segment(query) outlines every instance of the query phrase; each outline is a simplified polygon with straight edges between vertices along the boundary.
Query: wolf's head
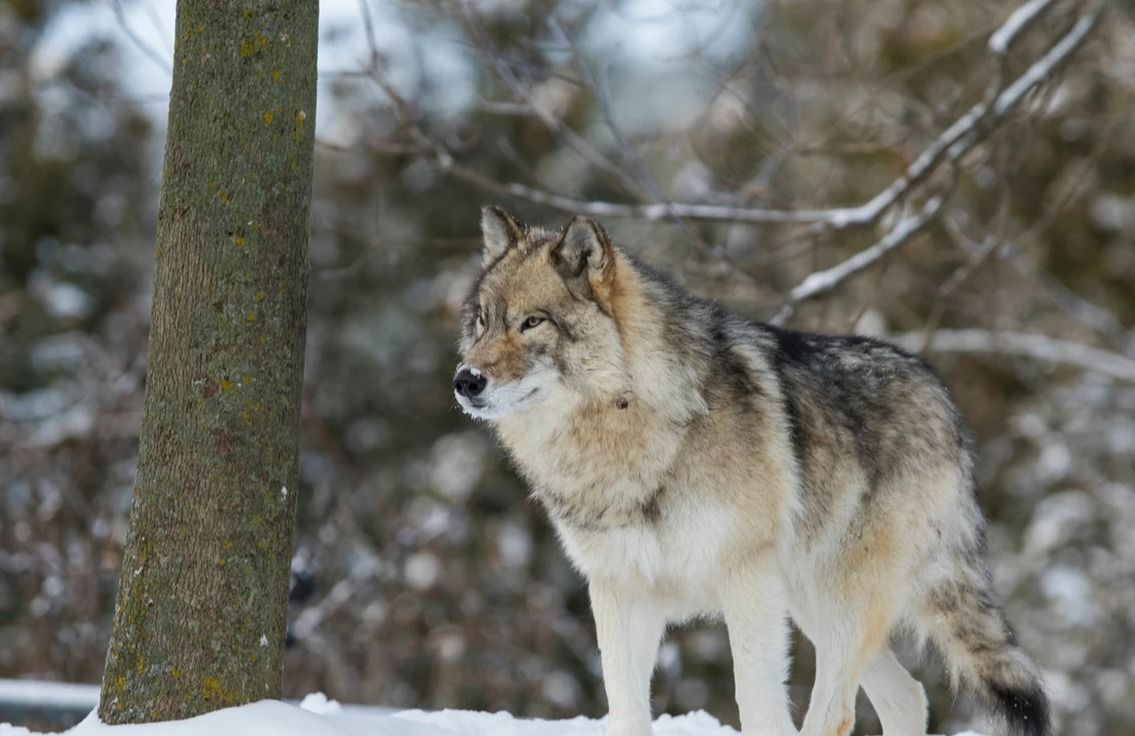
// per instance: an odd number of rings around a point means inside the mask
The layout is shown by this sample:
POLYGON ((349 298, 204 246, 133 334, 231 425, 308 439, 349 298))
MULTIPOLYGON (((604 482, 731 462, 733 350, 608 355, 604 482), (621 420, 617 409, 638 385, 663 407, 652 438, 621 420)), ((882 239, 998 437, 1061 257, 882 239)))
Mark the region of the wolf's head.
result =
POLYGON ((629 268, 623 256, 614 248, 602 227, 587 218, 575 217, 564 229, 529 228, 498 207, 485 207, 481 222, 484 240, 483 269, 462 309, 460 348, 461 361, 454 380, 455 395, 463 410, 474 417, 493 420, 552 401, 617 398, 628 382, 617 316, 621 300, 620 269, 629 268))

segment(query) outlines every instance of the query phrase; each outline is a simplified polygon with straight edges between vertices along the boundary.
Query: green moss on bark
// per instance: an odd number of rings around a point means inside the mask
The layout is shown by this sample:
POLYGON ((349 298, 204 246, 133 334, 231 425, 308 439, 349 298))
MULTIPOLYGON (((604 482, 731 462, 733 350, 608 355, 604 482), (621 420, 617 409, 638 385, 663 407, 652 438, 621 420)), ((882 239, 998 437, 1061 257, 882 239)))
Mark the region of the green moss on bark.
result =
POLYGON ((145 407, 131 521, 99 711, 105 723, 123 723, 184 718, 221 707, 278 696, 296 496, 280 489, 295 488, 307 286, 307 242, 313 145, 312 128, 295 122, 314 118, 318 1, 217 3, 207 0, 179 0, 173 82, 159 217, 145 407))

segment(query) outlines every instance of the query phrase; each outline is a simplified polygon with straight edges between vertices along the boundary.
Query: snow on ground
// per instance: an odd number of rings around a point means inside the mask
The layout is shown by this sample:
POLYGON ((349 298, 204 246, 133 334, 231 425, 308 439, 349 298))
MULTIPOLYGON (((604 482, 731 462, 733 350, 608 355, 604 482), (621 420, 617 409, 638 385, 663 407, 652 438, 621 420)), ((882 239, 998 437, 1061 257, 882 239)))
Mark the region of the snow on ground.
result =
MULTIPOLYGON (((434 712, 412 710, 386 715, 357 715, 343 710, 336 701, 329 700, 320 693, 306 697, 299 707, 274 700, 267 700, 244 706, 225 709, 186 720, 137 725, 108 726, 100 722, 94 712, 78 725, 64 733, 69 736, 254 736, 446 736, 604 736, 603 722, 584 718, 554 721, 516 719, 507 713, 485 713, 449 710, 434 712)), ((654 735, 659 736, 735 736, 736 732, 701 711, 680 717, 662 716, 655 722, 654 735)), ((0 723, 0 736, 25 736, 34 733, 23 728, 0 723)))
MULTIPOLYGON (((448 736, 604 736, 604 721, 581 718, 553 721, 517 719, 507 713, 487 713, 452 710, 433 712, 413 710, 384 715, 361 715, 346 711, 335 701, 317 693, 307 696, 298 707, 274 699, 217 711, 186 720, 136 725, 108 726, 100 722, 95 711, 75 727, 65 732, 68 736, 262 736, 448 736)), ((663 715, 654 722, 653 736, 736 736, 736 732, 701 710, 682 716, 663 715)), ((0 736, 29 736, 34 733, 21 727, 0 723, 0 736)), ((980 736, 971 731, 958 736, 980 736)))

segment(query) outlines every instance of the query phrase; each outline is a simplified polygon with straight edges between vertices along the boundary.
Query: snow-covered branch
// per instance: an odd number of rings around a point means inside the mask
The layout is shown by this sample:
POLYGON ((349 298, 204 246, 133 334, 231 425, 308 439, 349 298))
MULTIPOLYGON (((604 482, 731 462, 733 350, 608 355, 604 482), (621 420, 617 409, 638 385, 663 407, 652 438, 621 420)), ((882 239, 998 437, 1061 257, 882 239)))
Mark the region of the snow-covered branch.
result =
POLYGON ((888 336, 889 340, 911 351, 928 352, 976 353, 1017 356, 1057 365, 1063 365, 1101 374, 1135 384, 1135 360, 1124 355, 1076 342, 1053 338, 1042 334, 1011 331, 991 331, 979 329, 938 329, 928 336, 920 331, 888 336))
POLYGON ((988 47, 991 52, 998 56, 1006 55, 1015 39, 1026 30, 1052 6, 1057 0, 1028 0, 1013 12, 1009 17, 989 38, 988 47))
POLYGON ((993 100, 992 113, 997 118, 1003 117, 1035 86, 1052 75, 1080 46, 1097 23, 1102 9, 1102 3, 1096 3, 1092 10, 1080 18, 1074 26, 1045 54, 1033 64, 999 95, 993 100))
POLYGON ((867 268, 895 249, 907 242, 935 218, 941 210, 945 197, 935 195, 926 202, 919 213, 902 219, 877 242, 832 268, 812 273, 790 291, 786 303, 770 322, 782 325, 794 313, 796 304, 825 294, 851 276, 867 268))
MULTIPOLYGON (((901 199, 918 183, 926 179, 943 159, 955 163, 976 144, 990 124, 1002 118, 1018 104, 1028 91, 1047 78, 1080 46, 1097 21, 1101 7, 1098 3, 1092 11, 1085 15, 1047 52, 1011 84, 972 108, 952 125, 910 165, 905 174, 865 204, 832 220, 831 226, 837 229, 848 224, 867 224, 875 221, 901 199)), ((945 197, 934 196, 927 201, 919 214, 903 218, 875 244, 831 268, 812 273, 790 291, 785 305, 772 319, 773 324, 782 324, 794 313, 796 304, 829 292, 849 277, 865 269, 908 241, 934 219, 941 209, 945 197)), ((990 48, 1002 55, 1018 34, 1036 19, 1050 3, 1036 2, 1017 10, 990 41, 990 48)))

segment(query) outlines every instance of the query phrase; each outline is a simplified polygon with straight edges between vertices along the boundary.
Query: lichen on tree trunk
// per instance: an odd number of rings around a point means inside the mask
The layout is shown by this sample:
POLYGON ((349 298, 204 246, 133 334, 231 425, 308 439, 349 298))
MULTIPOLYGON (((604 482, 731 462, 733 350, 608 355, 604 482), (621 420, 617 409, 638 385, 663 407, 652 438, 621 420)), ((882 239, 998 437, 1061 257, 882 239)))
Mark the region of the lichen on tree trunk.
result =
POLYGON ((160 203, 146 391, 137 480, 99 711, 105 723, 123 723, 184 718, 222 707, 279 696, 289 570, 296 505, 297 450, 307 288, 307 250, 316 90, 317 0, 247 0, 242 3, 178 0, 172 91, 160 203))

